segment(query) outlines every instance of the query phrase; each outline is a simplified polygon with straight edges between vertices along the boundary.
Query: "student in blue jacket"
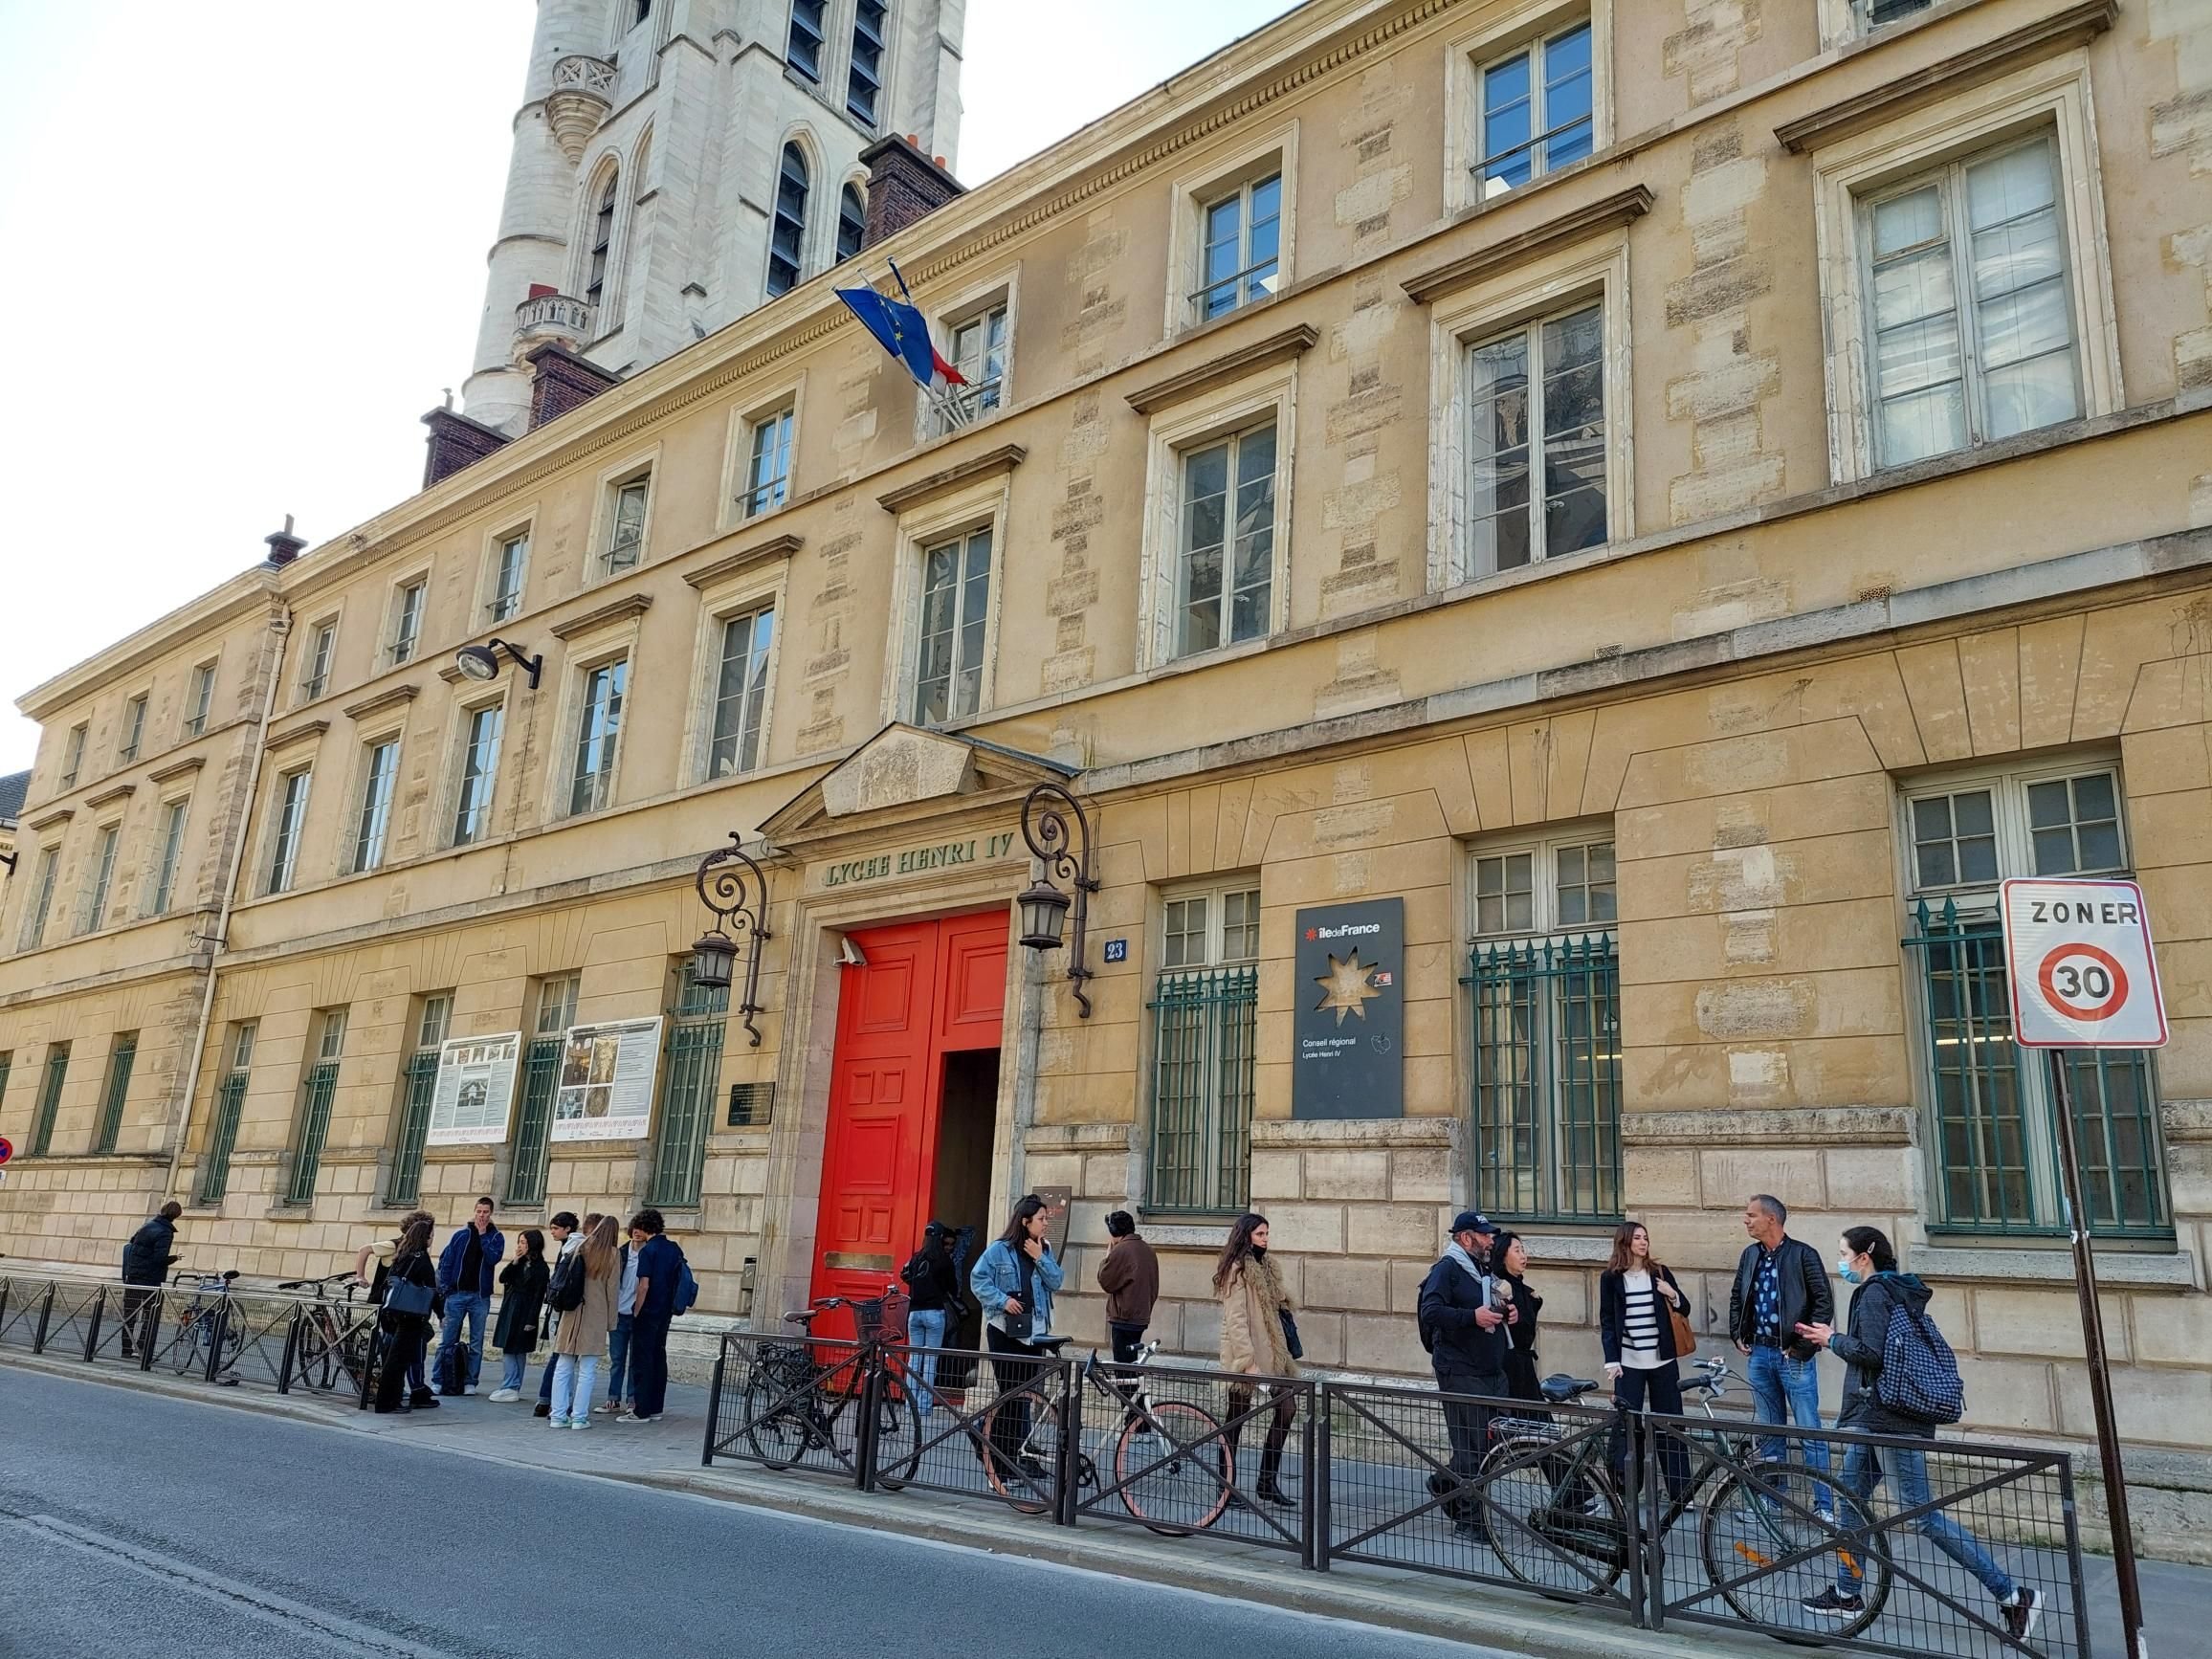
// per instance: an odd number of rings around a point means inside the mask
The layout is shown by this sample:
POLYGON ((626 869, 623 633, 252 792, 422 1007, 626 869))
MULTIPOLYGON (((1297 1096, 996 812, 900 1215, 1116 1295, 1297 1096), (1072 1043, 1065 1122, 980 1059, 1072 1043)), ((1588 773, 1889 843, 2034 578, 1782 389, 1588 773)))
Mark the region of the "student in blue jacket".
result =
MULTIPOLYGON (((1049 1220, 1045 1200, 1031 1193, 1017 1202, 1006 1228, 984 1251, 970 1272, 970 1287, 982 1306, 1000 1398, 1006 1399, 1031 1382, 1039 1368, 1036 1360, 1046 1352, 1035 1340, 1050 1334, 1051 1296, 1060 1289, 1064 1275, 1047 1242, 1049 1220)), ((1029 1431, 1029 1399, 1025 1395, 1011 1399, 991 1416, 994 1452, 1008 1466, 1016 1463, 1029 1431)), ((1027 1469, 1032 1479, 1048 1474, 1042 1468, 1027 1469)))

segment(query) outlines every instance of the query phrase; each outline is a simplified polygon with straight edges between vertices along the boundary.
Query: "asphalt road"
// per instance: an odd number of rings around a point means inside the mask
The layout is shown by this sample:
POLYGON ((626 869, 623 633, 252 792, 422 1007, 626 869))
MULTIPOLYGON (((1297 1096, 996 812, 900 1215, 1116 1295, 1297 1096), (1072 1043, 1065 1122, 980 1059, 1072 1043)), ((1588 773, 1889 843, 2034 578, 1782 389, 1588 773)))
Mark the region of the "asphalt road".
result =
POLYGON ((994 1652, 1025 1659, 1142 1659, 1206 1653, 1265 1655, 1267 1659, 1479 1659, 1483 1650, 1417 1636, 576 1474, 533 1469, 88 1382, 0 1368, 0 1655, 71 1659, 181 1652, 214 1659, 355 1659, 365 1654, 451 1659, 559 1652, 647 1655, 893 1654, 913 1659, 994 1652))

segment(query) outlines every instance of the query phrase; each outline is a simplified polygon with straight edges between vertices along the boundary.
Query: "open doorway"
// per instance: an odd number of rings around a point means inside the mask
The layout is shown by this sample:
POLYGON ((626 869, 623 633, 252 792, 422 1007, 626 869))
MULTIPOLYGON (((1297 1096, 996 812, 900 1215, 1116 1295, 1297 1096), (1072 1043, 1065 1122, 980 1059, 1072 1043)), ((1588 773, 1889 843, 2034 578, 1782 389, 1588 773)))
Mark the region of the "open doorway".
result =
MULTIPOLYGON (((973 1228, 964 1266, 969 1268, 998 1230, 988 1211, 997 1107, 1000 1050, 977 1048, 944 1054, 931 1204, 927 1218, 945 1223, 957 1242, 962 1228, 973 1228)), ((947 1347, 971 1350, 982 1348, 981 1315, 963 1286, 962 1317, 947 1338, 947 1347)), ((944 1377, 947 1388, 965 1386, 965 1379, 944 1377)))

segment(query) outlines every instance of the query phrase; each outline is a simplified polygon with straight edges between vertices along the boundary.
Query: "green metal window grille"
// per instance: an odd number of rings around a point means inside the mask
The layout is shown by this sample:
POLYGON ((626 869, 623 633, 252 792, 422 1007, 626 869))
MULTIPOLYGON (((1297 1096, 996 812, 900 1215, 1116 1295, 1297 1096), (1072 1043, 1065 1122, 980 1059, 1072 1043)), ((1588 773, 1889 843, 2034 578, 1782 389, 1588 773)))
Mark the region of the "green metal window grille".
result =
POLYGON ((1524 1221, 1603 1222, 1622 1219, 1620 1138, 1621 1069, 1618 957, 1615 938, 1608 934, 1476 944, 1465 984, 1471 987, 1475 1202, 1484 1210, 1524 1221))
POLYGON ((1154 1017, 1153 1101, 1148 1209, 1199 1213, 1240 1211, 1249 1205, 1250 1131, 1256 1029, 1257 968, 1247 966, 1161 973, 1149 1007, 1154 1017))
POLYGON ((217 1090, 216 1106, 206 1151, 199 1168, 198 1206, 218 1206, 227 1194, 229 1170, 240 1122, 250 1073, 242 1069, 232 1072, 222 1078, 217 1090))
POLYGON ((138 1046, 138 1033, 134 1031, 119 1035, 112 1052, 105 1093, 94 1147, 96 1153, 111 1153, 116 1150, 138 1046))
POLYGON ((660 1130, 649 1200, 654 1205, 681 1208, 695 1207, 699 1203, 707 1134, 711 1124, 721 1054, 729 995, 728 987, 709 988, 695 984, 686 967, 670 1037, 660 1113, 660 1130))
POLYGON ((337 1059, 325 1059, 313 1066, 305 1078, 298 1134, 286 1193, 286 1203, 297 1206, 310 1205, 315 1197, 321 1158, 331 1117, 339 1068, 337 1059))
POLYGON ((4 1104, 6 1090, 12 1071, 13 1059, 12 1051, 0 1052, 0 1104, 4 1104))
MULTIPOLYGON (((1915 934, 1903 942, 1919 965, 1936 1140, 1937 1229, 1974 1233, 2064 1237, 2049 1059, 2014 1043, 2002 922, 1993 915, 1961 914, 1954 900, 1933 909, 1925 899, 1914 906, 1915 934)), ((2152 1056, 2145 1051, 2069 1051, 2063 1052, 2090 1230, 2103 1237, 2172 1238, 2152 1056)))
POLYGON ((38 1101, 30 1149, 33 1155, 43 1156, 48 1153, 70 1057, 70 1044, 61 1043, 51 1046, 48 1052, 44 1079, 38 1101))
POLYGON ((430 1116, 434 1098, 439 1064, 439 1054, 433 1051, 412 1054, 404 1069, 402 1112, 396 1140, 384 1189, 383 1202, 386 1206, 411 1206, 418 1200, 430 1116))
POLYGON ((548 1176, 551 1110, 564 1044, 560 1038, 542 1038, 531 1043, 525 1052, 521 1107, 504 1199, 511 1206, 535 1206, 544 1202, 548 1176))

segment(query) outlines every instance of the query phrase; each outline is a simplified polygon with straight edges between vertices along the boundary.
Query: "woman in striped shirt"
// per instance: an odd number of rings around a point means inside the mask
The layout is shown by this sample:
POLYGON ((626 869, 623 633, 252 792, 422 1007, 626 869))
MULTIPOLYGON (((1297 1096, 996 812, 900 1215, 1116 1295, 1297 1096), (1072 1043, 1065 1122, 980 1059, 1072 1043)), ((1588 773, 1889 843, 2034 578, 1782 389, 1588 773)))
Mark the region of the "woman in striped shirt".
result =
MULTIPOLYGON (((1600 1281, 1600 1321, 1605 1374, 1615 1383, 1615 1399, 1626 1410, 1678 1416, 1684 1408, 1677 1375, 1671 1311, 1688 1309, 1687 1298, 1670 1270, 1652 1259, 1648 1230, 1641 1223, 1626 1222, 1616 1229, 1610 1260, 1600 1281)), ((1679 1447, 1670 1441, 1665 1462, 1670 1496, 1677 1496, 1687 1481, 1687 1460, 1679 1447)))

